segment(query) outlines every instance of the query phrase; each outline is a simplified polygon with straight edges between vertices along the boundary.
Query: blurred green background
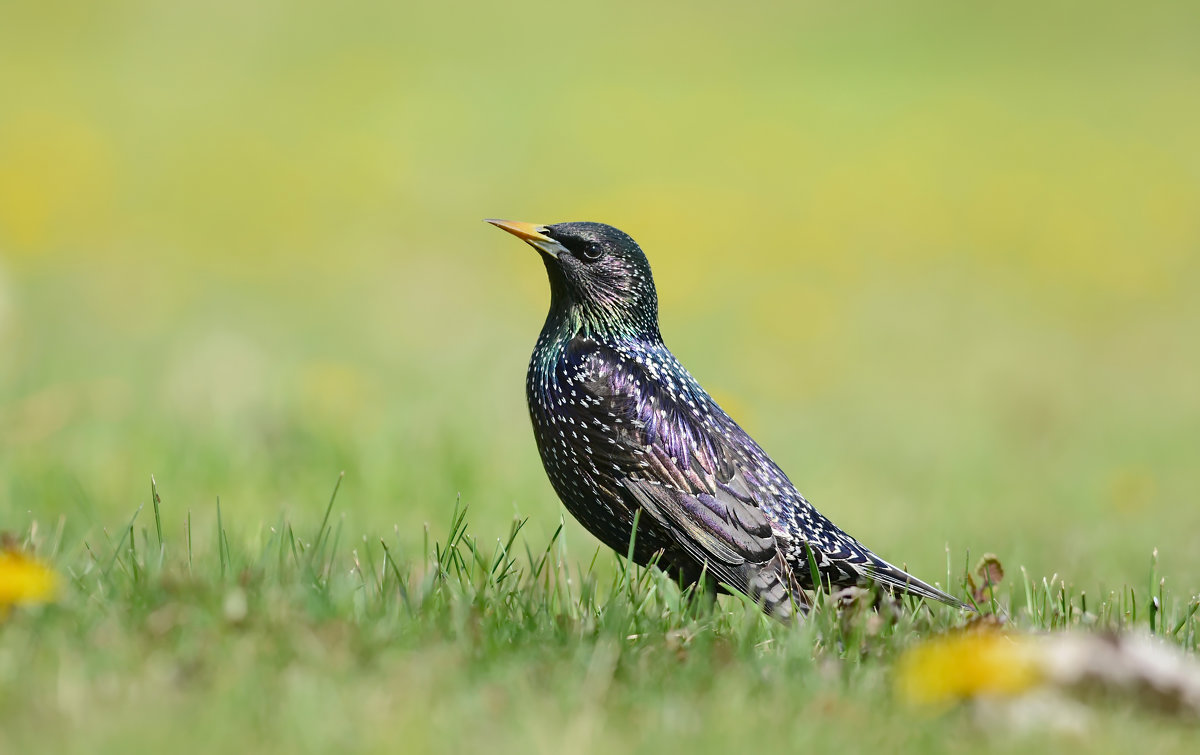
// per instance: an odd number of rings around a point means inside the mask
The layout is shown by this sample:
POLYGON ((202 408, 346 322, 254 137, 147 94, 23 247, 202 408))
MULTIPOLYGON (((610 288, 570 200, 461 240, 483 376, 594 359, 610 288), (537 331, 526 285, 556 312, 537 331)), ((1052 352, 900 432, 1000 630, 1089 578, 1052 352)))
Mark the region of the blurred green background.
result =
MULTIPOLYGON (((212 520, 217 495, 234 532, 248 539, 284 512, 315 523, 340 470, 347 470, 339 507, 353 535, 392 530, 416 548, 425 522, 443 523, 459 494, 481 539, 502 536, 514 514, 530 517, 533 538, 552 533, 561 510, 541 470, 526 417, 522 380, 549 294, 537 256, 480 219, 602 220, 630 232, 649 253, 661 292, 663 331, 675 353, 829 516, 887 557, 941 581, 948 543, 957 564, 988 550, 1038 576, 1059 573, 1087 588, 1143 579, 1152 548, 1183 593, 1197 589, 1200 566, 1200 296, 1200 46, 1194 5, 791 3, 454 4, 273 2, 18 2, 0 9, 0 528, 65 525, 73 537, 121 525, 159 479, 167 527, 212 520)), ((572 524, 568 542, 585 561, 595 543, 572 524)))

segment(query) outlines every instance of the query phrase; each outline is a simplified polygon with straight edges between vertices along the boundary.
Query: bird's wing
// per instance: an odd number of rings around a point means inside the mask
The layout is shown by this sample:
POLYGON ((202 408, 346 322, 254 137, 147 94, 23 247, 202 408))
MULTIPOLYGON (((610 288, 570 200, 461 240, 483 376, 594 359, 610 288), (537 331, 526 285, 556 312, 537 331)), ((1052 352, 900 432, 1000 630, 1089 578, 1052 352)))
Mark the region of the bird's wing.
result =
POLYGON ((573 431, 579 432, 590 449, 592 465, 602 468, 699 563, 724 582, 778 613, 790 613, 789 588, 794 582, 778 549, 769 519, 760 507, 738 461, 737 452, 714 427, 704 425, 682 394, 656 379, 647 367, 583 338, 570 345, 579 371, 581 395, 564 407, 573 431))
MULTIPOLYGON (((675 538, 683 549, 720 579, 770 608, 772 597, 805 599, 801 587, 814 587, 799 542, 814 556, 822 578, 839 587, 868 581, 961 607, 962 602, 889 564, 831 522, 803 498, 736 423, 719 410, 699 411, 700 396, 690 392, 691 376, 667 373, 674 360, 666 351, 646 353, 639 363, 587 338, 577 337, 568 346, 568 363, 575 372, 579 395, 562 407, 574 432, 580 434, 593 467, 602 470, 675 538), (777 541, 764 508, 792 518, 797 540, 785 544, 777 541)), ((597 486, 616 493, 611 482, 596 479, 597 486)))

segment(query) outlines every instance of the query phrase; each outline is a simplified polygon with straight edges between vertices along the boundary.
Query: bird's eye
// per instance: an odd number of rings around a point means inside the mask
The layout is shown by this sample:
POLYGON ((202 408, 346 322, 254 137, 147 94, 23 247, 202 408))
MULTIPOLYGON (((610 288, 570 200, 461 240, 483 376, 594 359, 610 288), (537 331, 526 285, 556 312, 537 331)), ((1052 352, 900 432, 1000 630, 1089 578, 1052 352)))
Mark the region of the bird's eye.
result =
POLYGON ((602 255, 602 246, 597 242, 591 241, 593 242, 587 242, 581 249, 581 255, 585 260, 592 261, 598 260, 602 255))

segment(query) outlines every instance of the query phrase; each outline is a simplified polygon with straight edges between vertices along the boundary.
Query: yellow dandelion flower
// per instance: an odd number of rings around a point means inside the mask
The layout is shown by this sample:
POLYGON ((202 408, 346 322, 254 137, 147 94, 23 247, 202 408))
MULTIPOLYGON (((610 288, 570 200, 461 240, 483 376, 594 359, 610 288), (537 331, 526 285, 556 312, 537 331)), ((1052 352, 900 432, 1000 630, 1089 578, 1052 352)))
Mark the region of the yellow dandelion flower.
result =
POLYGON ((980 696, 1005 696, 1019 694, 1042 681, 1040 656, 1032 638, 988 631, 959 633, 936 638, 905 652, 898 661, 895 673, 896 690, 900 697, 912 703, 933 704, 980 696))
POLYGON ((52 600, 58 588, 58 576, 49 566, 36 559, 18 551, 6 550, 0 552, 0 612, 12 604, 44 602, 52 600))

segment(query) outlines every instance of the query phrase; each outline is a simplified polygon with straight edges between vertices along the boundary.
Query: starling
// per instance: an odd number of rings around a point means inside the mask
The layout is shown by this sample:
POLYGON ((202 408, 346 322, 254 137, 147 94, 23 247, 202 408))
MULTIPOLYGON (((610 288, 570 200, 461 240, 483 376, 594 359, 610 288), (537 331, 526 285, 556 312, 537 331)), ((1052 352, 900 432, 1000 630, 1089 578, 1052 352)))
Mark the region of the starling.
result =
POLYGON ((769 614, 785 622, 808 607, 805 590, 872 584, 965 608, 962 602, 881 559, 835 525, 808 502, 755 441, 720 408, 666 347, 660 334, 656 291, 646 256, 631 237, 614 227, 589 221, 548 225, 488 220, 536 248, 546 266, 551 290, 550 308, 527 369, 527 399, 538 448, 548 478, 569 512, 603 543, 624 555, 633 542, 633 560, 642 565, 653 562, 685 584, 717 581, 748 596, 769 614), (812 563, 821 584, 814 585, 812 563))

